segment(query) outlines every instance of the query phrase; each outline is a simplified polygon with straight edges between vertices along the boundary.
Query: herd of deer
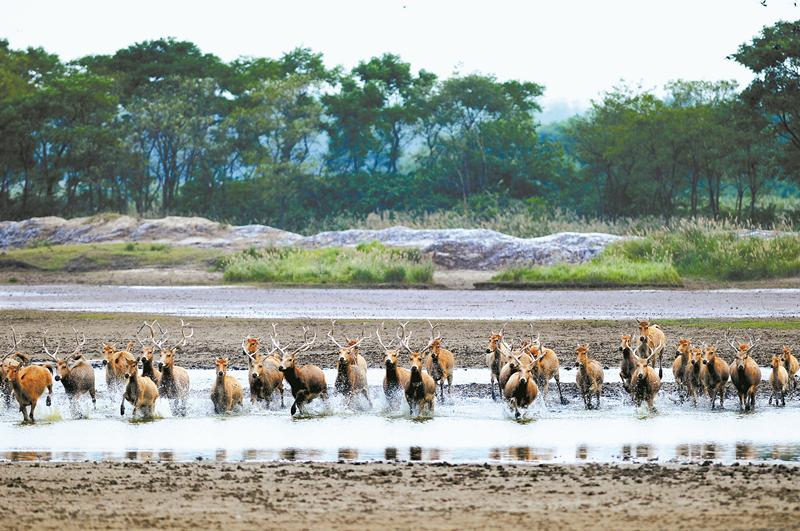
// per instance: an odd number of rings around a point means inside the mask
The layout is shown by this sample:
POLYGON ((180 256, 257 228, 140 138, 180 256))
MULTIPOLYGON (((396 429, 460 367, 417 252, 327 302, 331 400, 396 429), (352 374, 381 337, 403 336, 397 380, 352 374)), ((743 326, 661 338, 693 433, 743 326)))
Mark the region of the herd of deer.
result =
MULTIPOLYGON (((185 415, 190 386, 189 373, 175 364, 175 356, 194 334, 194 330, 181 320, 181 339, 168 347, 168 334, 157 321, 143 323, 135 335, 143 353, 138 357, 132 353, 134 342, 130 341, 124 351, 103 343, 103 362, 108 390, 122 390, 120 413, 124 416, 126 401, 133 406, 132 416, 152 417, 158 397, 169 399, 173 414, 185 415), (146 328, 150 337, 139 337, 146 328), (157 349, 161 358, 154 362, 157 349)), ((411 415, 432 415, 438 386, 440 400, 444 400, 445 384, 451 393, 455 361, 453 353, 443 347, 443 339, 429 321, 430 335, 425 348, 413 349, 407 323, 400 324, 388 344, 381 335, 383 324, 374 332, 385 355, 383 388, 388 404, 397 409, 404 398, 411 415), (399 359, 405 350, 410 368, 401 367, 399 359)), ((12 350, 0 360, 0 391, 8 407, 15 396, 25 422, 34 422, 34 410, 41 395, 47 390, 46 404, 50 407, 54 380, 61 382, 71 403, 86 393, 96 403, 94 369, 82 352, 87 340, 74 330, 76 346, 70 355, 59 357, 60 345, 51 353, 45 330, 42 340, 44 351, 54 363, 32 364, 29 356, 18 350, 19 342, 12 326, 12 350)), ((726 386, 729 378, 738 393, 740 410, 753 410, 762 372, 750 354, 759 341, 729 342, 736 354, 730 365, 717 354, 716 344, 693 347, 690 340, 681 338, 678 343, 672 369, 681 402, 690 397, 696 407, 698 390, 708 395, 712 408, 723 405, 726 386)), ((247 336, 240 345, 248 363, 248 379, 251 402, 271 402, 277 393, 284 408, 284 381, 288 382, 293 399, 291 414, 304 413, 304 406, 316 398, 328 399, 328 388, 323 370, 316 365, 297 365, 298 355, 311 349, 317 338, 304 326, 301 344, 294 346, 281 344, 275 323, 270 334, 271 349, 265 354, 260 352, 261 338, 247 336)), ((551 380, 555 380, 561 404, 565 404, 559 374, 560 361, 554 350, 543 346, 539 335, 522 340, 517 348, 505 339, 505 325, 497 332, 492 332, 486 350, 486 366, 490 369, 491 398, 498 399, 495 386, 517 418, 537 399, 541 387, 543 399, 551 380)), ((634 346, 632 335, 621 335, 620 379, 638 408, 644 401, 652 411, 661 385, 663 355, 668 342, 660 326, 638 319, 638 340, 634 346)), ((341 344, 334 335, 335 320, 326 336, 338 349, 337 376, 332 390, 349 401, 359 397, 371 405, 367 381, 367 364, 358 347, 371 336, 346 337, 341 344)), ((587 410, 599 407, 605 373, 601 364, 588 356, 588 344, 576 346, 577 388, 587 410)), ((244 391, 236 378, 228 375, 229 357, 218 357, 210 396, 216 413, 228 413, 243 404, 244 391)), ((785 395, 796 387, 795 376, 800 365, 787 346, 781 355, 772 356, 770 404, 785 405, 785 395)))

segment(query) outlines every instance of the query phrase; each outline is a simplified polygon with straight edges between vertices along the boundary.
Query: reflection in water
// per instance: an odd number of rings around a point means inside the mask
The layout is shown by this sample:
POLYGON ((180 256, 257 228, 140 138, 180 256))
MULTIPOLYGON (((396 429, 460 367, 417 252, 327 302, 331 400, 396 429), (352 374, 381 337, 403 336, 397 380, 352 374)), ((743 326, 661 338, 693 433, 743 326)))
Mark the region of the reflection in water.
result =
POLYGON ((358 459, 359 455, 358 450, 350 448, 340 448, 338 451, 338 460, 354 460, 358 459))
POLYGON ((346 447, 330 450, 287 448, 279 450, 250 448, 238 451, 222 449, 209 452, 162 450, 156 451, 84 452, 14 451, 0 452, 0 461, 134 461, 187 462, 207 459, 218 462, 247 461, 272 461, 276 459, 290 461, 319 461, 326 462, 362 460, 367 461, 385 460, 389 461, 452 462, 535 462, 539 463, 556 462, 615 462, 628 460, 693 461, 717 460, 723 462, 743 461, 748 462, 779 462, 800 463, 800 444, 758 445, 750 443, 738 443, 734 445, 702 444, 679 444, 673 447, 644 444, 623 446, 618 454, 612 447, 577 445, 574 450, 523 446, 483 449, 454 449, 411 446, 406 453, 395 447, 373 450, 346 447))

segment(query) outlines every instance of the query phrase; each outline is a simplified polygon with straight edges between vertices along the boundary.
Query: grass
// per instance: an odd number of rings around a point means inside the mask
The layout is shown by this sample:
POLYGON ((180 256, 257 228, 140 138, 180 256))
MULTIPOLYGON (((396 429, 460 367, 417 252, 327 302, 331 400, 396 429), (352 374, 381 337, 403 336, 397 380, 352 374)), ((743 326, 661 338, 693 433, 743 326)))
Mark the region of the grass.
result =
POLYGON ((550 266, 511 269, 494 276, 492 281, 547 286, 577 286, 600 287, 647 286, 672 287, 681 286, 681 279, 674 267, 670 263, 658 262, 638 263, 623 259, 607 259, 599 257, 589 262, 581 264, 561 264, 550 266))
POLYGON ((659 319, 657 323, 667 326, 678 326, 690 328, 726 330, 728 329, 737 330, 757 330, 761 329, 784 330, 800 330, 800 319, 787 318, 779 320, 769 319, 742 319, 724 320, 703 318, 701 319, 659 319))
POLYGON ((414 284, 426 284, 432 281, 434 267, 432 261, 415 250, 388 248, 376 242, 351 248, 336 248, 314 249, 282 248, 251 249, 231 256, 221 261, 218 266, 224 273, 225 280, 232 282, 261 282, 295 284, 326 284, 351 285, 389 284, 393 285, 414 284))
POLYGON ((30 266, 45 271, 82 271, 146 267, 163 267, 207 263, 219 256, 220 250, 196 248, 187 246, 171 246, 155 243, 135 243, 108 243, 53 245, 41 244, 25 248, 8 250, 0 254, 0 261, 10 261, 30 266))
POLYGON ((547 285, 571 285, 628 287, 643 286, 679 286, 685 278, 721 282, 784 278, 800 275, 800 235, 784 234, 769 238, 751 236, 716 225, 702 225, 695 222, 684 222, 672 228, 646 232, 640 237, 611 244, 592 260, 583 264, 567 264, 510 269, 494 276, 492 281, 547 285))

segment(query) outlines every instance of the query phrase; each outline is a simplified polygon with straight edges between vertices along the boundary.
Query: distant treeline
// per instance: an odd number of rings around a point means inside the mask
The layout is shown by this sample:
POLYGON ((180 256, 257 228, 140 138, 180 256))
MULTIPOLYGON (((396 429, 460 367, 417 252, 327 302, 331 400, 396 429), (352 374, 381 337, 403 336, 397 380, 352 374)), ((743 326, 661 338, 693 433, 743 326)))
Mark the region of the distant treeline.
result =
POLYGON ((488 74, 456 74, 444 80, 425 70, 413 72, 410 65, 391 53, 363 61, 350 71, 326 66, 320 53, 298 48, 278 58, 242 58, 227 63, 188 42, 164 39, 134 44, 111 55, 89 56, 67 63, 39 48, 12 50, 7 41, 0 41, 0 219, 17 219, 50 214, 70 217, 103 212, 131 212, 144 215, 195 214, 240 224, 259 222, 299 231, 337 215, 361 216, 382 211, 430 212, 449 209, 479 212, 508 204, 527 205, 533 215, 545 215, 555 207, 589 217, 735 216, 757 218, 758 195, 774 183, 796 181, 800 175, 800 79, 796 66, 800 58, 800 22, 782 22, 766 29, 730 57, 754 71, 756 81, 741 91, 731 82, 674 81, 658 93, 623 86, 602 95, 585 114, 554 126, 540 127, 535 118, 544 87, 534 82, 499 80, 488 74), (725 189, 737 197, 731 212, 724 212, 719 200, 725 189))

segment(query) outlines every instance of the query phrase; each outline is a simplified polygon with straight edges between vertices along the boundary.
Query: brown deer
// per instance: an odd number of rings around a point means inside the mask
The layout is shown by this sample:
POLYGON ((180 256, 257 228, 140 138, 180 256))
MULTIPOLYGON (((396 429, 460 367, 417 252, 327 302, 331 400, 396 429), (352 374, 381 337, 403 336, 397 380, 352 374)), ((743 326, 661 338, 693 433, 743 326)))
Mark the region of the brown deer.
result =
POLYGON ((527 409, 535 400, 539 392, 531 366, 524 363, 519 357, 514 356, 517 363, 520 367, 518 371, 512 374, 505 386, 504 391, 504 396, 517 419, 521 417, 520 409, 527 409))
POLYGON ((587 409, 593 409, 591 399, 592 395, 596 396, 596 404, 595 409, 599 408, 600 398, 602 391, 604 376, 602 365, 596 360, 590 359, 588 355, 588 344, 579 345, 576 349, 578 371, 576 375, 576 383, 587 409))
POLYGON ((58 358, 59 344, 54 353, 50 352, 47 345, 47 331, 44 332, 42 343, 45 351, 55 362, 55 381, 60 381, 72 405, 83 394, 88 393, 94 406, 96 407, 95 377, 93 368, 81 352, 86 343, 85 333, 81 340, 78 336, 78 332, 73 328, 75 335, 76 347, 69 356, 58 358))
POLYGON ((775 405, 777 408, 779 399, 781 400, 781 406, 785 406, 785 395, 789 389, 789 379, 788 372, 785 367, 782 360, 782 356, 773 355, 771 361, 772 371, 770 377, 772 392, 769 399, 769 403, 771 406, 773 398, 775 399, 775 405))
POLYGON ((332 321, 330 330, 327 336, 339 350, 337 368, 337 375, 334 385, 334 390, 345 397, 348 403, 356 396, 363 396, 371 406, 371 401, 369 396, 367 380, 367 364, 365 359, 360 353, 358 347, 367 337, 363 335, 359 338, 352 339, 345 336, 345 346, 339 343, 334 336, 335 321, 332 321))
POLYGON ((621 335, 621 344, 618 350, 622 353, 622 359, 620 365, 620 372, 619 374, 622 381, 623 387, 626 392, 631 392, 631 378, 638 364, 640 358, 632 348, 631 343, 632 335, 621 335))
POLYGON ((755 410, 755 399, 758 386, 761 380, 761 372, 756 362, 752 359, 751 354, 752 350, 756 347, 761 338, 754 340, 751 336, 746 343, 739 342, 735 343, 731 340, 727 340, 736 353, 734 361, 730 364, 730 376, 739 397, 739 401, 740 409, 747 411, 755 410))
POLYGON ((520 365, 515 358, 518 358, 529 366, 533 365, 533 357, 530 353, 530 343, 523 342, 523 347, 516 352, 513 348, 513 341, 509 341, 509 348, 512 354, 509 357, 501 369, 498 379, 498 385, 503 391, 503 396, 505 387, 510 377, 515 373, 520 370, 520 365))
POLYGON ((644 359, 640 358, 631 379, 632 394, 636 407, 640 407, 643 400, 646 401, 651 412, 655 411, 654 401, 661 386, 661 382, 653 367, 650 366, 651 358, 655 357, 655 353, 651 353, 649 357, 644 359))
POLYGON ((682 392, 685 391, 688 397, 689 391, 688 372, 692 369, 690 368, 691 350, 691 341, 688 339, 680 338, 672 368, 672 370, 679 396, 682 402, 685 398, 682 392))
POLYGON ((697 390, 703 391, 704 387, 705 373, 705 367, 703 363, 703 348, 696 347, 691 350, 690 365, 686 375, 686 381, 688 390, 695 407, 697 406, 697 390))
POLYGON ((141 413, 141 418, 152 418, 154 411, 156 402, 159 396, 159 393, 155 384, 150 378, 141 377, 138 372, 138 361, 135 359, 127 359, 127 367, 124 375, 127 380, 127 384, 123 393, 120 409, 121 416, 125 416, 125 402, 128 401, 133 405, 132 418, 136 417, 137 412, 141 413))
POLYGON ((706 345, 704 348, 705 358, 703 361, 704 369, 701 374, 703 378, 703 383, 705 390, 711 401, 712 409, 715 409, 715 401, 717 396, 719 396, 720 402, 720 408, 724 408, 724 402, 725 390, 729 377, 729 368, 727 363, 717 355, 716 345, 706 345))
POLYGON ((500 372, 503 366, 509 361, 511 353, 511 349, 504 340, 505 323, 497 333, 492 330, 486 350, 485 362, 490 371, 490 386, 492 399, 497 401, 497 396, 495 392, 495 383, 497 383, 498 389, 498 394, 503 395, 503 389, 500 385, 499 380, 500 372))
POLYGON ((662 362, 663 354, 666 347, 666 338, 664 333, 658 325, 652 324, 647 320, 641 320, 637 319, 637 324, 639 328, 640 335, 639 339, 640 343, 646 343, 648 348, 648 352, 656 354, 652 361, 653 367, 655 367, 655 358, 658 359, 659 369, 658 378, 663 378, 662 362))
POLYGON ((117 350, 114 344, 103 343, 102 353, 104 358, 102 362, 106 369, 105 379, 108 388, 111 389, 122 387, 126 382, 125 375, 129 360, 137 360, 131 352, 135 342, 130 341, 125 350, 117 350))
POLYGON ((781 358, 789 378, 790 387, 792 391, 796 390, 797 385, 796 376, 797 373, 800 368, 800 364, 794 355, 792 349, 784 345, 781 358))
POLYGON ((294 401, 290 409, 291 416, 297 412, 304 413, 304 405, 317 397, 327 399, 327 386, 323 371, 317 366, 308 364, 300 367, 296 365, 296 355, 309 350, 313 345, 316 339, 316 334, 309 340, 307 336, 309 331, 304 327, 304 333, 303 344, 295 350, 288 348, 282 348, 276 337, 271 337, 273 346, 281 352, 283 357, 279 368, 290 386, 294 401))
POLYGON ((215 414, 231 413, 235 405, 241 407, 243 403, 243 393, 241 385, 234 377, 227 375, 228 364, 229 362, 228 358, 219 357, 215 363, 217 375, 211 389, 211 399, 214 405, 215 414))
POLYGON ((51 406, 52 388, 52 381, 51 366, 33 365, 23 366, 18 364, 5 366, 5 376, 11 384, 14 395, 17 401, 25 423, 34 423, 34 411, 38 401, 45 389, 49 390, 46 400, 46 406, 51 406))
POLYGON ((161 347, 158 368, 161 372, 161 382, 158 387, 159 395, 172 401, 171 406, 173 414, 186 416, 186 403, 190 389, 190 381, 188 373, 183 367, 175 365, 175 354, 186 345, 194 333, 193 329, 181 319, 181 333, 182 339, 170 348, 161 347), (187 337, 185 330, 190 327, 190 332, 187 337))
MULTIPOLYGON (((280 395, 281 407, 285 407, 284 396, 283 373, 279 370, 281 359, 275 353, 279 351, 274 347, 267 355, 263 355, 258 352, 259 344, 259 338, 249 337, 242 342, 242 350, 248 361, 248 380, 250 388, 251 402, 263 401, 269 404, 276 392, 280 395)), ((277 339, 277 332, 273 322, 273 333, 277 339)))
POLYGON ((17 337, 14 327, 12 325, 11 330, 12 347, 9 352, 0 363, 0 394, 2 394, 6 407, 10 406, 13 389, 12 382, 6 376, 6 371, 9 366, 24 366, 30 364, 30 358, 18 350, 20 342, 17 337))
POLYGON ((443 340, 441 336, 435 336, 435 327, 429 320, 428 322, 430 329, 430 340, 428 344, 421 353, 429 352, 424 363, 425 368, 440 388, 441 401, 444 401, 444 382, 447 381, 448 387, 448 395, 451 395, 454 364, 454 354, 450 351, 442 347, 443 340))
POLYGON ((405 396, 409 407, 410 415, 415 415, 420 416, 424 413, 429 416, 433 416, 436 390, 436 383, 432 376, 426 371, 423 371, 422 362, 422 353, 414 350, 410 347, 409 342, 411 333, 400 338, 399 343, 409 354, 410 364, 410 373, 409 380, 405 389, 405 396))
POLYGON ((142 376, 150 378, 155 383, 157 387, 161 385, 161 372, 158 368, 154 357, 156 348, 160 351, 163 347, 163 343, 166 341, 167 335, 154 319, 153 323, 147 323, 146 320, 137 332, 136 338, 139 342, 142 349, 142 355, 140 359, 142 364, 142 376), (139 334, 145 326, 150 331, 150 344, 147 344, 139 338, 139 334), (158 325, 161 332, 160 340, 156 341, 153 326, 158 325))
POLYGON ((531 340, 527 351, 533 359, 533 363, 531 367, 533 375, 542 391, 543 400, 546 398, 550 380, 554 379, 556 383, 559 395, 559 399, 562 405, 567 403, 563 396, 560 384, 560 377, 559 372, 560 362, 554 350, 541 345, 539 334, 535 341, 532 336, 532 324, 531 327, 531 340))
POLYGON ((395 341, 406 336, 406 328, 407 323, 402 323, 397 331, 396 336, 387 344, 384 343, 380 333, 380 328, 376 329, 376 336, 379 344, 384 351, 385 355, 384 363, 386 372, 383 382, 383 388, 386 399, 389 404, 396 406, 400 400, 404 393, 410 378, 410 370, 399 366, 397 349, 391 348, 395 341), (402 337, 399 331, 402 329, 402 337))

